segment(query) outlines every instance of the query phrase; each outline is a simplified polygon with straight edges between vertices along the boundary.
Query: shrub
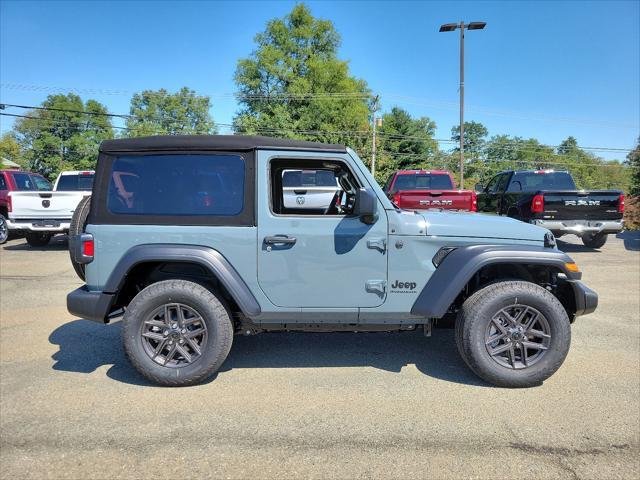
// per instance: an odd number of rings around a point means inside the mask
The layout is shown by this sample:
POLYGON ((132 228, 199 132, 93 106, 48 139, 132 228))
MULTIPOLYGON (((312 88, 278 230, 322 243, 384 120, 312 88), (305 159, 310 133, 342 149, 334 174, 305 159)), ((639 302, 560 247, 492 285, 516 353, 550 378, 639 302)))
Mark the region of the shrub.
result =
POLYGON ((635 196, 633 197, 627 197, 625 207, 624 219, 625 223, 625 228, 629 230, 640 230, 640 196, 635 196))

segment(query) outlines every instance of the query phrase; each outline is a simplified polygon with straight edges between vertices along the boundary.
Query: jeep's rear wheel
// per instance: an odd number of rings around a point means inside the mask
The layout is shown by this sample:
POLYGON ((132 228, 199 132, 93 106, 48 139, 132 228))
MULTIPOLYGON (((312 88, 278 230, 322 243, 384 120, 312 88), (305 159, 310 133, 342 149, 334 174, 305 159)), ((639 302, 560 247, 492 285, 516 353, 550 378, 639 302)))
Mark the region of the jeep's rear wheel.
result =
POLYGON ((456 321, 456 341, 461 355, 470 368, 483 379, 498 386, 509 387, 529 387, 538 385, 555 373, 566 357, 570 344, 570 323, 565 309, 556 297, 540 286, 525 281, 506 281, 490 285, 480 290, 465 301, 456 321))
MULTIPOLYGON (((68 238, 72 238, 80 234, 84 233, 91 204, 91 196, 87 196, 81 200, 75 210, 71 220, 68 234, 68 238)), ((81 280, 85 280, 85 264, 81 264, 75 261, 73 254, 70 249, 69 253, 72 265, 76 273, 81 280)))
POLYGON ((145 377, 155 383, 168 386, 185 386, 199 383, 214 374, 225 360, 230 350, 233 338, 233 327, 229 314, 221 301, 210 291, 199 284, 182 280, 167 280, 150 285, 139 293, 129 305, 123 319, 123 341, 125 353, 135 368, 145 377))

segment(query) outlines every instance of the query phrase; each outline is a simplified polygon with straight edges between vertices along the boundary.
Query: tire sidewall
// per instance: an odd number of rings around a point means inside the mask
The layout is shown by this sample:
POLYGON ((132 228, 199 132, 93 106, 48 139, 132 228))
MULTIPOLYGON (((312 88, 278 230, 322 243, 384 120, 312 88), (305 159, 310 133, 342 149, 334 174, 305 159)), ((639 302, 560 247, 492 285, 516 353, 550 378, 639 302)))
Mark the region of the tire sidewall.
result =
POLYGON ((194 378, 194 383, 213 373, 221 364, 226 357, 224 337, 230 333, 222 331, 228 323, 228 329, 232 329, 229 314, 219 300, 209 291, 197 284, 180 280, 181 284, 189 284, 189 289, 179 287, 176 281, 165 281, 153 284, 138 294, 130 304, 123 319, 123 342, 126 354, 141 373, 156 382, 167 384, 182 384, 194 378), (155 310, 168 303, 181 303, 195 310, 203 319, 207 328, 207 340, 201 355, 194 363, 178 368, 164 367, 152 360, 144 349, 141 333, 144 322, 155 310))
POLYGON ((4 236, 1 232, 0 235, 0 244, 5 244, 9 237, 9 230, 7 225, 6 220, 3 214, 0 214, 0 225, 4 226, 4 232, 5 230, 4 236))
POLYGON ((463 338, 463 346, 467 356, 472 358, 471 366, 475 365, 478 374, 489 381, 507 386, 529 386, 541 382, 553 374, 566 358, 570 345, 570 325, 568 317, 562 306, 554 296, 542 288, 534 285, 537 289, 533 290, 529 288, 519 288, 515 285, 503 291, 495 290, 483 298, 479 298, 474 311, 474 318, 465 319, 463 338), (549 325, 551 338, 549 348, 541 359, 532 366, 516 370, 498 364, 490 355, 485 345, 485 333, 488 325, 495 314, 501 309, 516 304, 531 306, 545 316, 549 325))
POLYGON ((608 235, 603 233, 598 234, 592 234, 594 235, 588 234, 583 236, 582 241, 584 245, 590 248, 601 248, 607 242, 608 235))

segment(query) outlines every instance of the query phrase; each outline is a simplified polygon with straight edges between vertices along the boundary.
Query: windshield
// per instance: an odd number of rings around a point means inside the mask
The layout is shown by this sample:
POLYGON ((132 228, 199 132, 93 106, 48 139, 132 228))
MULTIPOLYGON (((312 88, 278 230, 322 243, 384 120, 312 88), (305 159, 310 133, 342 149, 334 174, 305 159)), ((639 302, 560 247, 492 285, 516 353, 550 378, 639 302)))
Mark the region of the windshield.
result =
POLYGON ((16 188, 16 190, 21 191, 33 191, 37 190, 44 191, 48 191, 52 188, 50 183, 45 179, 41 176, 29 173, 24 173, 13 173, 13 177, 16 188))
POLYGON ((57 191, 91 191, 92 189, 94 174, 73 174, 69 175, 62 175, 59 179, 56 188, 57 191))
POLYGON ((394 191, 409 190, 448 190, 453 189, 453 185, 449 176, 442 174, 407 174, 405 175, 399 175, 396 180, 393 189, 394 191))
POLYGON ((576 186, 571 176, 568 172, 516 172, 513 176, 512 180, 508 189, 509 192, 531 192, 541 190, 575 190, 576 186))

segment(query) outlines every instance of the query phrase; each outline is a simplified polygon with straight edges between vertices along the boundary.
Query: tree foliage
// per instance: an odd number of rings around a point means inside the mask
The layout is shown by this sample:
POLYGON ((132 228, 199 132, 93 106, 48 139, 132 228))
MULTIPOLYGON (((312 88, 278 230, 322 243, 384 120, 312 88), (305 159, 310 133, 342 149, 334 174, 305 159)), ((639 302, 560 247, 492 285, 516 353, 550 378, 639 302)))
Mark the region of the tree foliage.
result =
MULTIPOLYGON (((463 143, 465 155, 465 158, 475 158, 479 156, 485 146, 488 129, 481 123, 472 121, 470 122, 464 122, 464 139, 463 143)), ((460 140, 460 125, 452 127, 451 132, 451 139, 459 144, 460 140)), ((459 152, 459 146, 455 146, 454 151, 459 152)))
POLYGON ((630 195, 640 197, 640 136, 637 141, 636 147, 627 155, 627 163, 631 170, 630 186, 629 191, 630 195))
POLYGON ((100 141, 114 137, 112 125, 105 106, 94 100, 83 101, 77 94, 58 94, 49 96, 41 105, 42 109, 29 111, 25 116, 34 117, 19 119, 14 126, 14 132, 21 151, 21 163, 26 168, 38 172, 53 179, 61 170, 91 169, 95 167, 100 141))
POLYGON ((22 161, 20 149, 20 146, 17 141, 13 132, 5 132, 0 138, 0 157, 2 160, 6 159, 19 164, 20 165, 22 161))
POLYGON ((350 75, 348 63, 337 58, 337 50, 340 43, 339 35, 330 21, 313 18, 307 6, 298 3, 284 19, 274 19, 268 22, 266 30, 255 37, 256 49, 249 57, 238 60, 235 76, 241 108, 233 121, 236 130, 245 133, 256 133, 282 137, 315 139, 321 141, 346 143, 356 147, 366 144, 366 133, 369 129, 369 90, 365 82, 350 75), (349 132, 365 132, 365 135, 354 134, 349 132))
POLYGON ((133 137, 153 135, 204 134, 211 134, 216 132, 216 127, 210 114, 211 102, 209 96, 200 96, 188 87, 184 87, 173 95, 164 89, 155 91, 147 90, 133 95, 130 106, 130 116, 126 122, 128 130, 125 135, 133 137))
POLYGON ((376 178, 382 184, 394 172, 400 169, 419 168, 426 166, 428 162, 438 157, 439 153, 438 145, 434 138, 436 126, 435 122, 426 117, 415 119, 406 111, 398 107, 393 107, 390 112, 382 115, 382 126, 378 129, 376 178))

